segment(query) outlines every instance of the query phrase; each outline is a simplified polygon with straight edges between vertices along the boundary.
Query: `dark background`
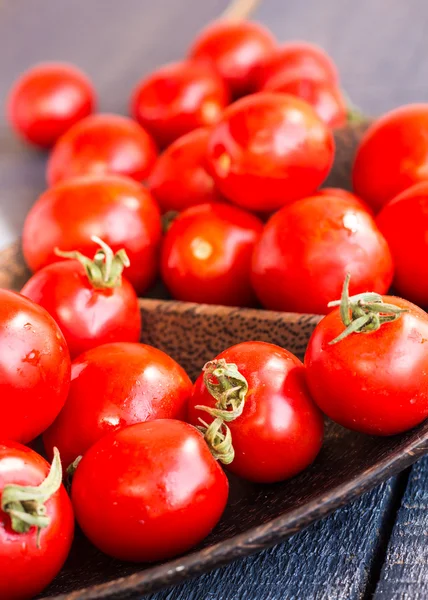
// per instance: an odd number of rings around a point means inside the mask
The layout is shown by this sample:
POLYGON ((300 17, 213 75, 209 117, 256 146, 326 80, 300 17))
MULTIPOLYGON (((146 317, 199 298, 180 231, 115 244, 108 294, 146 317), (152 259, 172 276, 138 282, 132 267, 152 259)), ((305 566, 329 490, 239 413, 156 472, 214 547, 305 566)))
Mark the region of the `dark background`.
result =
MULTIPOLYGON (((391 480, 356 503, 343 509, 276 548, 239 562, 179 587, 151 596, 157 600, 236 600, 244 597, 265 600, 336 600, 364 598, 421 600, 428 597, 427 505, 428 462, 424 460, 409 472, 391 480)), ((182 57, 192 38, 201 27, 220 14, 228 0, 0 0, 0 93, 3 106, 8 89, 17 75, 35 62, 42 60, 64 60, 74 62, 89 74, 98 89, 101 110, 126 113, 129 94, 134 84, 158 64, 182 57)), ((333 56, 340 70, 343 86, 355 103, 370 115, 377 115, 402 103, 427 100, 428 94, 428 6, 426 0, 263 0, 254 17, 270 27, 280 40, 306 39, 320 44, 333 56)), ((12 136, 2 116, 0 127, 0 247, 4 247, 17 237, 27 210, 44 186, 44 155, 27 148, 12 136)))

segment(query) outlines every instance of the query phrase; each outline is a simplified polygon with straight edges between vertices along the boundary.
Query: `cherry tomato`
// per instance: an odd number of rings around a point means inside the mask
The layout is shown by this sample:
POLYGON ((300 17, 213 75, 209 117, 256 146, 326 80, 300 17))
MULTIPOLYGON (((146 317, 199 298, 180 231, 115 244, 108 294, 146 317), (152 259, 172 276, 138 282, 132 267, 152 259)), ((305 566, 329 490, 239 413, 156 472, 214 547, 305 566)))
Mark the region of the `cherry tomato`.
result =
POLYGON ((359 293, 369 289, 379 293, 387 293, 393 277, 393 261, 386 241, 369 213, 363 208, 337 196, 320 196, 307 197, 285 207, 270 219, 254 251, 252 267, 254 289, 263 305, 268 309, 295 312, 322 314, 328 312, 327 303, 340 296, 343 280, 348 271, 352 276, 351 283, 352 293, 359 293))
POLYGON ((122 277, 122 268, 130 265, 126 254, 123 250, 114 255, 109 247, 99 240, 101 247, 97 252, 93 261, 77 252, 63 253, 64 257, 74 258, 78 260, 56 262, 48 265, 33 275, 20 292, 45 308, 59 325, 66 339, 72 358, 91 348, 110 342, 138 342, 140 337, 141 319, 137 296, 131 284, 122 277))
POLYGON ((206 537, 220 519, 227 501, 228 485, 226 476, 211 454, 200 432, 187 423, 169 419, 164 419, 131 426, 102 438, 87 452, 78 466, 72 482, 72 498, 78 522, 86 535, 97 547, 107 554, 123 560, 147 562, 162 560, 185 552, 206 537))
POLYGON ((257 217, 231 205, 216 203, 208 203, 186 209, 174 220, 164 239, 161 260, 161 272, 164 283, 175 298, 185 301, 236 306, 252 305, 256 299, 250 281, 251 258, 255 243, 260 237, 263 227, 262 223, 257 217))
POLYGON ((335 84, 328 81, 284 75, 280 75, 268 80, 263 89, 267 91, 272 91, 284 93, 301 98, 310 104, 314 109, 319 118, 330 127, 340 127, 346 124, 348 109, 344 98, 340 90, 335 84))
POLYGON ((18 443, 7 441, 0 444, 0 597, 9 600, 21 600, 33 598, 51 582, 60 570, 70 550, 74 529, 74 518, 70 500, 61 482, 61 465, 58 455, 50 469, 47 462, 36 452, 18 443), (36 525, 30 525, 19 516, 30 516, 36 525), (26 503, 20 501, 25 491, 26 503), (44 490, 38 487, 43 483, 44 490), (41 515, 37 511, 46 513, 41 515))
POLYGON ((363 200, 353 193, 341 188, 326 187, 321 189, 317 190, 316 195, 329 196, 327 197, 336 196, 346 200, 352 204, 364 209, 372 215, 374 214, 372 208, 366 204, 363 200))
POLYGON ((144 129, 132 120, 123 116, 111 114, 97 114, 86 118, 75 125, 59 140, 53 149, 47 164, 47 181, 50 186, 62 181, 82 175, 94 175, 115 174, 127 176, 138 181, 144 180, 149 174, 156 160, 157 152, 154 140, 144 129))
POLYGON ((326 81, 332 84, 337 84, 338 80, 338 74, 336 66, 330 57, 323 49, 316 45, 305 42, 294 41, 282 45, 272 52, 268 54, 262 62, 253 69, 252 76, 253 91, 259 91, 266 88, 266 85, 279 76, 300 79, 308 78, 314 80, 326 81))
POLYGON ((159 158, 149 178, 148 183, 150 190, 159 204, 162 212, 179 211, 192 206, 207 202, 218 201, 222 199, 215 187, 214 180, 207 170, 206 157, 209 129, 199 128, 178 139, 169 146, 159 158))
POLYGON ((424 307, 428 307, 428 266, 426 258, 428 253, 428 181, 414 185, 400 194, 394 199, 384 206, 377 218, 377 223, 388 243, 394 259, 395 266, 394 289, 408 299, 424 307))
POLYGON ((208 146, 208 161, 220 192, 230 200, 250 210, 265 211, 275 210, 288 203, 311 193, 324 181, 332 165, 334 154, 334 141, 331 131, 319 118, 307 103, 289 95, 268 92, 264 92, 241 99, 228 108, 219 122, 212 130, 208 146))
POLYGON ((198 36, 190 49, 189 54, 191 58, 207 62, 213 65, 228 85, 234 98, 251 92, 251 72, 265 57, 269 56, 276 47, 276 41, 271 32, 258 23, 246 21, 221 20, 208 25, 198 36))
POLYGON ((248 480, 263 483, 275 482, 294 476, 308 466, 316 457, 321 447, 323 436, 323 420, 321 414, 310 398, 306 388, 303 364, 291 353, 273 344, 252 341, 238 344, 219 354, 213 362, 206 365, 204 374, 200 375, 195 384, 189 403, 188 414, 189 422, 195 425, 201 425, 200 418, 209 425, 214 418, 197 406, 216 407, 216 399, 207 388, 207 378, 214 378, 219 395, 227 390, 230 398, 230 388, 227 374, 235 366, 248 383, 242 413, 227 424, 230 429, 235 456, 227 468, 232 472, 248 480))
POLYGON ((398 194, 414 184, 428 179, 428 103, 407 105, 393 110, 386 114, 371 125, 363 137, 357 150, 352 172, 353 187, 356 193, 360 196, 377 212, 390 200, 398 194))
POLYGON ((135 89, 131 99, 131 112, 135 119, 152 134, 161 147, 167 146, 183 135, 197 128, 211 125, 216 122, 223 111, 229 100, 226 86, 220 77, 209 65, 205 65, 195 61, 181 61, 163 66, 141 81, 135 89))
POLYGON ((53 447, 58 447, 64 465, 67 466, 103 436, 110 432, 138 422, 149 421, 156 419, 175 418, 184 420, 187 400, 191 392, 191 381, 180 365, 162 351, 148 345, 127 343, 104 344, 86 352, 73 361, 72 367, 70 391, 65 405, 59 416, 43 437, 46 450, 50 457, 53 447))
POLYGON ((139 294, 143 293, 152 282, 156 274, 158 247, 161 235, 160 211, 150 193, 140 184, 128 178, 111 175, 78 178, 59 184, 43 193, 27 215, 23 231, 23 252, 28 265, 34 271, 59 260, 54 251, 56 247, 64 251, 78 251, 85 255, 93 255, 97 248, 97 244, 91 240, 91 236, 96 235, 106 242, 116 252, 124 247, 132 265, 127 270, 127 278, 139 294))
POLYGON ((74 66, 66 63, 40 63, 23 73, 14 84, 9 95, 7 106, 7 112, 10 123, 16 133, 29 142, 42 147, 49 147, 75 123, 92 113, 95 107, 95 93, 91 83, 84 73, 74 66))
MULTIPOLYGON (((392 305, 393 310, 406 309, 395 321, 382 323, 374 331, 373 314, 368 315, 368 325, 360 329, 361 333, 352 333, 336 343, 331 343, 344 332, 346 326, 342 321, 339 308, 335 309, 318 324, 310 340, 305 357, 308 383, 312 397, 321 409, 332 419, 345 427, 365 433, 379 435, 391 435, 407 430, 421 422, 428 416, 428 347, 425 342, 428 338, 428 317, 426 313, 406 300, 393 297, 383 297, 384 304, 377 303, 378 310, 383 311, 384 316, 395 317, 388 304, 392 305)), ((353 301, 351 310, 344 311, 354 322, 361 314, 361 308, 353 301)))
POLYGON ((67 396, 70 380, 70 361, 69 352, 64 338, 59 328, 50 315, 41 307, 24 297, 10 291, 0 289, 0 374, 0 404, 2 408, 2 416, 0 422, 0 439, 8 439, 25 443, 31 441, 46 429, 60 412, 67 396))

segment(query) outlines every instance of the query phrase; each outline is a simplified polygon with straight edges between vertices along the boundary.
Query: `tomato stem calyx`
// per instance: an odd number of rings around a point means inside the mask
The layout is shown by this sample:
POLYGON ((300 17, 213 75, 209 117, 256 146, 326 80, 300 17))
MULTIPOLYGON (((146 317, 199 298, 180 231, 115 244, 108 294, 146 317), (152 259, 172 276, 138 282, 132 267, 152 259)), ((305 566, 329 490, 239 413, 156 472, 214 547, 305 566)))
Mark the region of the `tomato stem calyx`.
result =
POLYGON ((199 418, 201 424, 198 428, 204 435, 205 440, 207 443, 214 458, 225 464, 229 464, 233 461, 235 454, 232 442, 232 436, 229 428, 221 418, 217 417, 209 426, 203 419, 199 418))
POLYGON ((407 309, 402 309, 392 304, 385 303, 382 296, 374 292, 368 292, 349 297, 349 287, 350 275, 348 272, 344 282, 341 299, 337 301, 329 302, 328 307, 340 306, 340 316, 345 327, 344 331, 329 343, 331 345, 341 341, 353 333, 365 333, 378 330, 384 324, 397 320, 403 313, 408 312, 407 309))
POLYGON ((6 484, 3 489, 1 503, 1 509, 10 516, 12 530, 18 533, 27 533, 34 525, 37 529, 37 543, 39 546, 39 537, 41 529, 47 527, 50 523, 50 518, 47 513, 45 503, 59 490, 62 480, 62 469, 60 457, 58 449, 54 447, 54 457, 48 475, 39 486, 23 486, 15 484, 6 484))
POLYGON ((92 260, 78 251, 62 251, 58 248, 54 249, 55 254, 60 257, 78 260, 84 267, 88 278, 90 282, 95 289, 107 289, 121 286, 123 269, 130 266, 130 262, 125 249, 120 249, 115 255, 111 248, 102 240, 97 236, 92 236, 90 239, 101 246, 96 252, 92 260))

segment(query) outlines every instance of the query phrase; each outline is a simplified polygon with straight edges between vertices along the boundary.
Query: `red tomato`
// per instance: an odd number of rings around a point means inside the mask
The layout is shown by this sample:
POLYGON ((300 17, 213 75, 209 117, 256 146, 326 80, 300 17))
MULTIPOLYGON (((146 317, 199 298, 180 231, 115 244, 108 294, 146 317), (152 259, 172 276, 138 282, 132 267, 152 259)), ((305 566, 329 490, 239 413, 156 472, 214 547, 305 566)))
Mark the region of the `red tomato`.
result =
POLYGON ((41 147, 49 147, 75 123, 92 113, 95 107, 95 93, 92 85, 86 75, 75 66, 64 63, 40 63, 23 73, 14 84, 9 95, 7 106, 7 114, 11 125, 18 134, 26 140, 41 147))
POLYGON ((203 203, 221 200, 221 196, 215 187, 214 180, 207 170, 206 157, 209 129, 199 128, 181 137, 171 144, 159 158, 148 180, 149 188, 158 202, 162 212, 175 211, 180 211, 189 207, 203 203))
POLYGON ((320 314, 328 312, 327 303, 340 296, 343 280, 348 271, 352 276, 351 285, 352 293, 364 292, 368 289, 381 293, 387 292, 393 278, 393 264, 391 254, 386 241, 369 213, 359 206, 337 196, 318 196, 306 198, 285 207, 270 219, 254 251, 252 268, 254 289, 263 305, 268 309, 295 312, 320 314))
POLYGON ((389 244, 395 264, 394 289, 408 299, 424 307, 428 307, 428 266, 426 258, 428 254, 428 181, 414 185, 400 194, 394 199, 384 206, 377 218, 377 224, 389 244))
POLYGON ((356 192, 360 196, 377 212, 390 200, 398 194, 414 184, 428 179, 428 103, 402 106, 386 114, 371 125, 363 137, 357 150, 352 173, 353 186, 356 192))
POLYGON ((298 97, 307 102, 311 105, 320 119, 330 127, 340 127, 346 124, 348 109, 344 98, 338 86, 328 81, 305 78, 286 75, 280 75, 269 80, 262 90, 279 92, 288 94, 298 97))
POLYGON ((228 108, 219 122, 212 130, 208 146, 208 160, 217 185, 221 193, 232 201, 247 209, 259 211, 275 210, 288 203, 313 192, 325 179, 332 165, 334 156, 334 141, 331 131, 319 118, 308 104, 294 97, 277 93, 264 92, 241 99, 228 108))
POLYGON ((218 355, 211 365, 211 371, 201 374, 195 383, 188 410, 189 423, 200 425, 200 418, 209 425, 214 418, 197 406, 216 407, 216 400, 207 389, 204 379, 211 377, 224 389, 228 388, 227 377, 220 378, 214 368, 221 365, 222 361, 235 365, 248 384, 242 414, 227 424, 230 429, 235 456, 227 469, 239 476, 252 481, 263 483, 275 482, 294 476, 312 463, 321 448, 323 436, 323 418, 309 397, 306 386, 303 364, 291 353, 275 345, 263 342, 251 341, 235 345, 218 355))
POLYGON ((323 49, 316 45, 305 42, 294 41, 284 44, 266 56, 266 58, 253 69, 252 78, 253 90, 258 91, 265 89, 266 85, 279 76, 285 76, 297 79, 309 78, 315 80, 326 81, 336 85, 338 81, 338 74, 336 66, 330 57, 323 49))
POLYGON ((360 208, 363 208, 373 216, 373 211, 371 207, 366 204, 363 200, 353 193, 347 190, 340 188, 327 187, 317 190, 316 195, 328 196, 329 197, 334 196, 344 199, 360 208))
POLYGON ((98 439, 110 432, 138 422, 148 421, 156 419, 175 418, 184 420, 186 403, 191 391, 191 381, 180 365, 162 351, 148 345, 125 343, 104 344, 86 352, 73 361, 72 366, 70 392, 64 408, 52 426, 45 432, 43 437, 46 450, 50 456, 54 446, 58 447, 64 465, 68 466, 80 455, 84 454, 98 439))
POLYGON ((211 125, 216 122, 223 111, 229 100, 226 86, 217 73, 209 66, 193 61, 181 61, 163 66, 141 81, 135 89, 132 97, 130 110, 135 119, 151 133, 161 147, 167 146, 183 135, 197 128, 211 125))
MULTIPOLYGON (((379 435, 392 435, 409 429, 423 421, 428 415, 428 346, 425 342, 428 338, 428 317, 425 312, 405 300, 393 297, 384 297, 383 301, 406 311, 394 322, 384 322, 378 329, 370 331, 371 324, 361 333, 352 333, 337 343, 330 343, 346 330, 337 307, 317 325, 308 346, 305 359, 308 383, 312 397, 321 409, 332 419, 345 427, 365 433, 379 435)), ((354 301, 352 311, 348 311, 350 320, 356 318, 354 301)), ((377 304, 384 313, 389 314, 386 306, 377 304)))
POLYGON ((78 253, 71 252, 69 257, 78 260, 62 261, 48 265, 33 275, 20 292, 45 308, 59 325, 65 337, 72 357, 76 356, 89 349, 109 342, 138 342, 140 337, 141 319, 137 296, 131 284, 122 277, 122 268, 130 265, 126 254, 123 250, 115 255, 100 239, 101 247, 97 252, 93 261, 78 253))
POLYGON ((154 141, 146 131, 131 119, 123 116, 111 114, 96 114, 85 119, 73 126, 58 142, 53 149, 47 164, 47 181, 50 186, 62 181, 82 175, 94 175, 115 174, 127 176, 138 181, 144 180, 149 174, 156 160, 157 150, 154 141))
POLYGON ((269 56, 276 47, 276 40, 270 31, 258 23, 246 21, 221 20, 208 25, 199 35, 194 42, 188 54, 192 58, 207 62, 213 65, 228 85, 234 98, 251 92, 251 83, 250 76, 253 68, 269 56))
POLYGON ((78 466, 72 482, 72 498, 78 522, 86 535, 97 547, 107 554, 123 560, 147 562, 162 560, 185 552, 205 538, 219 520, 227 503, 228 485, 226 476, 211 454, 201 434, 189 424, 174 420, 166 419, 131 426, 107 436, 100 440, 87 452, 78 466))
POLYGON ((23 252, 28 265, 34 271, 59 260, 54 251, 56 247, 64 251, 78 251, 85 255, 91 255, 97 250, 97 244, 91 240, 91 236, 95 235, 101 238, 116 252, 121 248, 125 249, 131 264, 127 271, 127 277, 138 293, 143 293, 153 281, 157 268, 158 247, 161 235, 161 226, 159 210, 150 193, 140 184, 128 178, 112 175, 83 177, 62 183, 44 192, 33 206, 27 216, 23 231, 23 252))
POLYGON ((70 358, 66 343, 60 329, 49 314, 42 308, 26 298, 10 291, 0 289, 0 367, 0 400, 2 408, 2 416, 0 420, 0 439, 7 439, 27 443, 39 435, 52 423, 64 404, 68 392, 70 380, 70 358))
POLYGON ((174 220, 164 239, 161 260, 161 273, 164 282, 173 296, 179 300, 212 304, 222 304, 234 306, 244 306, 254 304, 255 298, 250 279, 251 258, 255 243, 260 237, 263 226, 258 218, 234 206, 217 203, 208 203, 186 209, 174 220))
POLYGON ((61 464, 57 455, 51 469, 43 458, 31 449, 11 441, 0 443, 0 597, 9 600, 22 600, 32 598, 40 593, 56 576, 66 559, 72 543, 74 528, 74 519, 71 503, 65 490, 61 483, 61 464), (18 516, 21 512, 32 517, 37 525, 29 525, 18 516), (21 503, 22 495, 25 489, 27 503, 21 503), (44 490, 37 489, 44 482, 44 490), (45 509, 46 515, 37 514, 45 509), (40 494, 45 492, 45 497, 41 499, 40 494))

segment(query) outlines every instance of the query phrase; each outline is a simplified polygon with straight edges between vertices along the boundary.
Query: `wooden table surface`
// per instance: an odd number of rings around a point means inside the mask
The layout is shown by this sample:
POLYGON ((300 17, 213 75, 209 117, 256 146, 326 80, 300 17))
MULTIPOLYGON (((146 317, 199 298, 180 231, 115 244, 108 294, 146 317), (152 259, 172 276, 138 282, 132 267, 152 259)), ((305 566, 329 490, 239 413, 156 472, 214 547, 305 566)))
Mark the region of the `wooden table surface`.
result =
MULTIPOLYGON (((368 598, 379 600, 420 600, 428 598, 428 457, 406 472, 279 546, 172 589, 150 596, 151 600, 237 600, 243 598, 262 600, 336 600, 368 598)), ((47 0, 1 0, 0 5, 0 91, 3 104, 10 85, 19 72, 38 60, 66 60, 74 62, 87 71, 97 86, 102 110, 126 112, 127 98, 134 83, 158 64, 181 57, 194 34, 226 7, 226 0, 47 0)), ((428 4, 424 0, 264 0, 254 16, 270 27, 279 39, 305 39, 319 43, 332 55, 339 67, 344 87, 354 101, 368 114, 376 115, 402 103, 428 100, 428 68, 427 49, 428 4)), ((18 237, 26 211, 44 187, 44 156, 23 146, 10 133, 3 118, 0 124, 0 248, 18 237)))

